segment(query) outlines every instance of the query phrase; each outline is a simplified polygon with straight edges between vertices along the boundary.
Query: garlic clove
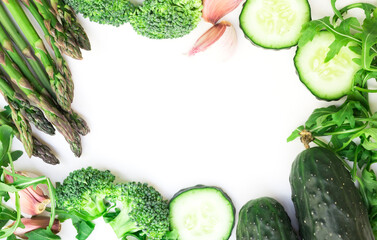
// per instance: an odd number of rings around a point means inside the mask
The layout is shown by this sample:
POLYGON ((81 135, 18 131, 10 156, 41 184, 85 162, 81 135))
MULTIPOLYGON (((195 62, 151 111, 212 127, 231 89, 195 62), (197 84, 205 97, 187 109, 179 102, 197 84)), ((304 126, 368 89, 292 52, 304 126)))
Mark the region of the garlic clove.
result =
POLYGON ((233 26, 229 22, 225 21, 221 21, 221 22, 213 26, 208 30, 196 41, 194 45, 191 49, 188 54, 189 56, 193 56, 199 53, 205 53, 219 60, 226 60, 231 57, 234 52, 235 48, 237 44, 237 35, 235 30, 233 26))
POLYGON ((203 8, 202 12, 203 14, 202 16, 204 20, 213 24, 215 24, 223 17, 227 14, 232 11, 239 6, 239 4, 244 0, 203 0, 203 8))
MULTIPOLYGON (((46 229, 49 225, 50 218, 46 217, 38 216, 39 217, 27 218, 22 218, 21 221, 25 227, 26 228, 17 228, 14 233, 17 236, 24 239, 28 239, 25 235, 27 233, 40 228, 46 229)), ((51 231, 55 234, 59 233, 61 229, 61 225, 59 220, 55 219, 51 229, 51 231)), ((14 224, 11 224, 11 225, 7 227, 10 227, 14 224)))
MULTIPOLYGON (((40 184, 35 187, 31 186, 19 191, 21 211, 26 214, 34 216, 42 213, 50 202, 50 201, 49 197, 45 195, 41 187, 44 184, 40 184)), ((13 183, 13 177, 9 175, 5 174, 5 181, 8 183, 13 183)), ((8 194, 14 203, 15 201, 14 193, 10 193, 12 194, 8 194)), ((17 174, 25 176, 31 176, 26 173, 17 172, 17 174)))

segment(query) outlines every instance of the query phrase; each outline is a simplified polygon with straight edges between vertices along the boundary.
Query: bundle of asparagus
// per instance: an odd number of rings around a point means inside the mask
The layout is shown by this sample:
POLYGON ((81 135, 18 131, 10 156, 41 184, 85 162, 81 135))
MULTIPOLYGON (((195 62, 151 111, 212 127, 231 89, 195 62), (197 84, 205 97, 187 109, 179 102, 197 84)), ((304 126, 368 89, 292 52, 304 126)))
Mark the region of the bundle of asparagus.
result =
POLYGON ((0 112, 0 125, 7 124, 13 128, 18 139, 22 140, 26 153, 30 156, 37 156, 49 164, 55 164, 59 163, 58 159, 52 154, 51 150, 32 135, 30 123, 43 132, 51 135, 55 134, 55 128, 64 136, 74 154, 79 157, 82 151, 80 135, 86 135, 89 131, 87 124, 80 116, 71 109, 74 89, 71 72, 62 54, 78 59, 82 59, 81 49, 90 50, 90 42, 83 28, 78 22, 72 9, 61 0, 19 0, 29 10, 35 21, 40 27, 47 42, 53 51, 54 56, 50 55, 46 47, 21 6, 18 0, 3 0, 0 6, 0 91, 9 105, 9 111, 0 112), (15 22, 8 16, 9 11, 15 22))

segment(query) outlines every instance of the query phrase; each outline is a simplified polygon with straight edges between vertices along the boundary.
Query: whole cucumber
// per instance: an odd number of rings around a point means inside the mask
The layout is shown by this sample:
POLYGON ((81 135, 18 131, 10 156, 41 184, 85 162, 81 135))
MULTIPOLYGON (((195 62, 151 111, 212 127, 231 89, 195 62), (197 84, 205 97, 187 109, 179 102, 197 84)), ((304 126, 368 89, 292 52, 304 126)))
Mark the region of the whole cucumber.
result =
POLYGON ((290 176, 290 182, 292 190, 292 198, 295 208, 299 224, 300 235, 303 240, 312 240, 316 239, 321 240, 373 240, 374 236, 369 222, 367 209, 363 202, 359 192, 352 180, 350 174, 344 166, 340 159, 331 151, 323 148, 315 147, 306 150, 299 154, 293 164, 290 176))
POLYGON ((297 236, 293 229, 289 218, 282 205, 273 198, 263 197, 247 202, 241 209, 239 213, 239 219, 236 234, 237 240, 257 240, 261 239, 276 240, 298 240, 297 236))

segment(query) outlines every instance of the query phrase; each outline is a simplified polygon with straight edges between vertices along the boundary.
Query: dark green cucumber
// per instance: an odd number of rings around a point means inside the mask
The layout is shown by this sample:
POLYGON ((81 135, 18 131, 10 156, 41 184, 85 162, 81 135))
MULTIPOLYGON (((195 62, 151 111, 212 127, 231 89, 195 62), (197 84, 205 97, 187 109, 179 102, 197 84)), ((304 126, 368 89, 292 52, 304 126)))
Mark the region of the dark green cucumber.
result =
POLYGON ((267 197, 252 200, 245 204, 241 209, 239 213, 239 217, 236 234, 238 240, 252 240, 257 239, 280 240, 298 240, 297 236, 293 228, 289 217, 281 204, 274 199, 267 197))
POLYGON ((373 240, 374 236, 369 222, 367 209, 363 202, 359 192, 353 182, 350 175, 339 158, 332 152, 323 148, 316 147, 308 149, 299 154, 293 164, 290 176, 290 180, 292 191, 292 198, 295 208, 300 230, 300 234, 303 240, 307 240, 316 239, 321 240, 325 239, 334 240, 373 240))

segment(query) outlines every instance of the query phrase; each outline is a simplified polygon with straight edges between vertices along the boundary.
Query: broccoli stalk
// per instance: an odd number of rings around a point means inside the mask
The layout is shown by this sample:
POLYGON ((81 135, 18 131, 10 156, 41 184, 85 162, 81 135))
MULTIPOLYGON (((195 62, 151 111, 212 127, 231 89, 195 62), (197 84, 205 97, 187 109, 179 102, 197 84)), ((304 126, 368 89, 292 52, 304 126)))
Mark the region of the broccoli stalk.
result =
POLYGON ((168 203, 164 200, 160 193, 156 191, 153 187, 141 183, 129 182, 130 183, 120 184, 116 186, 115 196, 113 194, 113 200, 117 206, 121 205, 119 214, 109 223, 119 239, 120 238, 135 234, 143 238, 145 237, 149 240, 160 240, 166 234, 169 229, 169 217, 168 203))
POLYGON ((102 171, 90 167, 74 171, 70 173, 68 177, 64 180, 62 185, 58 185, 56 190, 57 202, 58 208, 65 210, 87 221, 93 220, 105 214, 108 209, 108 205, 106 201, 107 196, 113 195, 114 187, 113 183, 116 177, 109 172, 111 171, 102 171))

